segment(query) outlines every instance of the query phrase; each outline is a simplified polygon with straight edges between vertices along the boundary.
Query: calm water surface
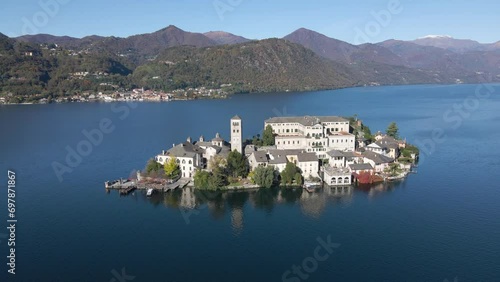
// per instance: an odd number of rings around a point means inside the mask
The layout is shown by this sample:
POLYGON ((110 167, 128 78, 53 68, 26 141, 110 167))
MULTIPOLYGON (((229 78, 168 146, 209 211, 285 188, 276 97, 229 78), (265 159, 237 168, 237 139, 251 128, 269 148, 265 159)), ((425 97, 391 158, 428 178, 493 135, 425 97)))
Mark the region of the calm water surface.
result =
MULTIPOLYGON (((0 238, 1 281, 121 281, 114 275, 123 271, 137 281, 282 281, 282 275, 314 255, 318 237, 338 244, 327 260, 319 262, 306 281, 443 281, 500 281, 500 186, 497 181, 500 169, 500 85, 491 85, 494 92, 481 99, 474 98, 478 85, 454 86, 413 86, 366 88, 306 93, 288 93, 239 95, 227 100, 210 100, 164 103, 142 103, 134 107, 124 104, 73 104, 8 106, 0 107, 0 187, 5 188, 7 167, 17 171, 17 261, 15 278, 6 275, 7 248, 5 238, 0 238), (141 191, 127 197, 104 192, 103 181, 129 176, 133 169, 141 169, 150 157, 190 136, 197 139, 200 134, 210 139, 218 132, 227 139, 229 132, 229 119, 237 113, 243 118, 245 137, 261 132, 265 118, 278 115, 357 115, 374 130, 384 130, 391 121, 396 121, 401 129, 401 135, 423 147, 424 156, 417 173, 402 183, 368 189, 353 188, 309 194, 298 190, 265 190, 241 193, 174 193, 149 199, 141 191), (65 163, 67 147, 74 148, 85 138, 81 131, 96 129, 104 118, 111 120, 113 129, 71 173, 64 174, 61 183, 52 169, 52 162, 65 163), (196 210, 185 209, 194 202, 198 205, 196 210), (466 105, 460 113, 454 105, 466 105)), ((7 218, 5 189, 1 189, 1 211, 3 227, 7 218)), ((291 273, 288 281, 304 281, 291 273)))

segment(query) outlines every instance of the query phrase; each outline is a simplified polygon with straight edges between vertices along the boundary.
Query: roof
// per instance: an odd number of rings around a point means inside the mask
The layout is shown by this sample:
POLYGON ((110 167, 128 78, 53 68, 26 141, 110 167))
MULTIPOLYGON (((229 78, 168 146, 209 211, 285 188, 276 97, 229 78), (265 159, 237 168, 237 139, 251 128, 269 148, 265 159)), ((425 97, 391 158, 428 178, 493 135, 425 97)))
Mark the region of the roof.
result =
POLYGON ((336 150, 332 150, 328 152, 327 151, 327 155, 329 155, 331 157, 345 157, 344 153, 340 151, 336 150))
POLYGON ((394 149, 399 148, 399 141, 391 137, 387 136, 375 142, 377 144, 382 147, 385 147, 394 149))
POLYGON ((212 142, 195 142, 194 144, 200 147, 208 147, 212 146, 212 142))
POLYGON ((213 141, 218 142, 222 142, 225 140, 221 138, 219 133, 217 133, 215 138, 213 139, 211 140, 213 141))
POLYGON ((255 148, 258 150, 256 151, 261 151, 276 150, 277 148, 277 146, 275 145, 273 146, 264 146, 255 148))
POLYGON ((349 169, 350 168, 337 168, 329 166, 326 166, 324 170, 325 174, 331 175, 330 176, 347 174, 350 175, 351 173, 349 169))
POLYGON ((344 157, 349 158, 361 157, 356 153, 351 151, 346 151, 348 152, 343 152, 344 157))
POLYGON ((271 155, 270 157, 269 164, 284 164, 288 163, 288 159, 287 159, 286 155, 271 155))
POLYGON ((274 155, 278 155, 291 156, 291 155, 295 156, 299 154, 304 152, 304 150, 298 149, 270 149, 269 148, 268 153, 274 155))
POLYGON ((377 164, 390 163, 394 161, 394 159, 385 156, 371 151, 366 151, 362 153, 363 157, 367 158, 375 162, 375 164, 377 164))
POLYGON ((315 153, 301 153, 297 155, 297 157, 299 162, 315 162, 320 161, 315 153))
POLYGON ((372 143, 367 146, 369 148, 378 148, 382 149, 384 147, 382 146, 375 142, 376 143, 372 143))
POLYGON ((249 155, 256 151, 256 149, 255 145, 247 145, 244 150, 246 155, 249 155))
POLYGON ((353 171, 360 171, 369 170, 373 170, 373 167, 368 163, 364 163, 362 164, 351 164, 350 167, 353 171))
POLYGON ((264 163, 264 162, 267 163, 268 161, 267 153, 263 151, 256 151, 252 153, 257 162, 264 163))
POLYGON ((335 116, 304 116, 300 117, 274 117, 267 120, 265 122, 269 124, 270 123, 297 123, 301 124, 305 126, 313 126, 320 123, 331 122, 348 122, 348 120, 341 117, 335 116))
POLYGON ((185 142, 176 146, 175 146, 167 151, 166 154, 167 156, 180 157, 185 157, 192 158, 196 157, 197 154, 203 154, 204 150, 198 146, 192 144, 188 142, 185 142))
POLYGON ((230 120, 243 120, 237 115, 235 116, 230 120))

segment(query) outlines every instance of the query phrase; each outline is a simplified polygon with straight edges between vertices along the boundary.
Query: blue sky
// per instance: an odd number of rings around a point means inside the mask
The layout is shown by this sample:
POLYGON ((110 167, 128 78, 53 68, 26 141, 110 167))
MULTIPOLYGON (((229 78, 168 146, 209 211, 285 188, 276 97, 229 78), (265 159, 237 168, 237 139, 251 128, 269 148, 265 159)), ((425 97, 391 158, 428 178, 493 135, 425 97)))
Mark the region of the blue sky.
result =
POLYGON ((308 0, 301 1, 285 0, 181 0, 176 1, 160 0, 120 0, 114 1, 96 0, 2 0, 0 31, 9 36, 36 33, 43 33, 81 37, 93 34, 124 37, 135 34, 153 32, 169 25, 175 25, 186 31, 201 32, 216 30, 222 30, 254 39, 282 37, 301 27, 312 29, 331 37, 353 43, 377 42, 392 38, 408 40, 431 34, 450 35, 456 38, 467 38, 486 43, 500 41, 500 34, 496 31, 500 25, 500 1, 494 0, 475 1, 459 0, 450 1, 436 0, 308 0))

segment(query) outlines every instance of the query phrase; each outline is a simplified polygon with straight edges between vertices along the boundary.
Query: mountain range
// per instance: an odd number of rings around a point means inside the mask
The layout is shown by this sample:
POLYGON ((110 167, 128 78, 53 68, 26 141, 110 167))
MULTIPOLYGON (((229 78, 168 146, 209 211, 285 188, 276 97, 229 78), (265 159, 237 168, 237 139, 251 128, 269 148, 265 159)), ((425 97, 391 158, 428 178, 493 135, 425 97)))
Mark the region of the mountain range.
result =
POLYGON ((135 35, 124 38, 116 37, 90 36, 79 38, 41 34, 9 38, 2 34, 0 38, 0 93, 22 94, 23 83, 36 84, 38 92, 44 95, 99 88, 96 84, 103 85, 103 78, 87 79, 87 83, 75 82, 67 73, 82 71, 93 73, 103 72, 111 75, 114 83, 124 88, 137 86, 167 89, 178 87, 203 86, 212 87, 223 83, 241 85, 235 92, 258 92, 292 90, 328 89, 355 86, 430 83, 471 83, 500 81, 500 42, 484 44, 471 40, 454 39, 448 36, 428 36, 411 41, 389 40, 380 43, 355 45, 303 28, 297 30, 281 39, 253 40, 222 31, 202 33, 187 32, 173 25, 152 33, 135 35), (26 57, 26 50, 30 50, 35 56, 26 57), (67 85, 61 89, 60 84, 67 85))

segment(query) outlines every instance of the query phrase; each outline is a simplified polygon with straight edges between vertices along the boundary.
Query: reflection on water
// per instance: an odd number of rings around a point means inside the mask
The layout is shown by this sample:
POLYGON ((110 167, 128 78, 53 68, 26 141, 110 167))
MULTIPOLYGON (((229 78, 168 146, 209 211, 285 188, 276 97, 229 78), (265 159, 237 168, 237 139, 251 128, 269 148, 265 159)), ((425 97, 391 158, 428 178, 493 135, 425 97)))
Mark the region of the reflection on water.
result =
POLYGON ((371 198, 375 198, 391 192, 395 190, 396 189, 402 189, 406 188, 407 179, 403 179, 403 180, 391 182, 385 182, 376 184, 364 185, 358 185, 356 189, 365 192, 371 198))
POLYGON ((354 202, 356 195, 365 197, 374 198, 390 192, 397 188, 405 187, 405 183, 404 182, 384 183, 366 186, 348 186, 322 187, 309 192, 301 188, 284 188, 260 189, 245 191, 202 191, 191 188, 187 188, 166 193, 158 193, 148 198, 144 192, 138 191, 129 196, 147 201, 156 206, 161 205, 170 209, 177 209, 184 212, 189 211, 207 209, 214 220, 222 220, 226 215, 230 216, 233 231, 235 235, 239 235, 244 227, 244 212, 246 206, 272 214, 274 209, 278 205, 298 205, 305 216, 312 218, 319 218, 324 212, 327 205, 336 205, 344 207, 348 207, 354 202))

